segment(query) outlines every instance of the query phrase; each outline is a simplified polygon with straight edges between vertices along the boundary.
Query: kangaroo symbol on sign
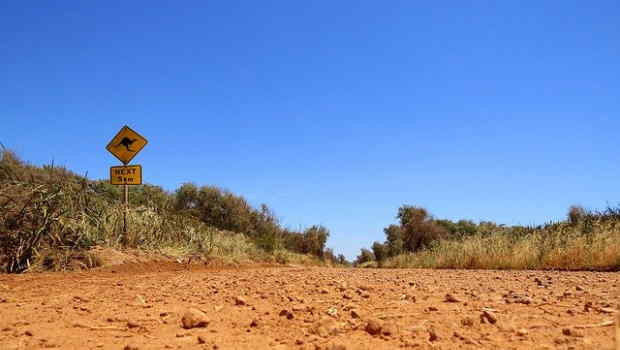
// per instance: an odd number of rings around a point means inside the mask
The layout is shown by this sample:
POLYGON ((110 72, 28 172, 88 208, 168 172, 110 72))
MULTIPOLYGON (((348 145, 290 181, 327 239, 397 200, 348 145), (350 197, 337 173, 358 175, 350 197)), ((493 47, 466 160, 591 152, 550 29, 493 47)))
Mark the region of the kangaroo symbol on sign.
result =
POLYGON ((117 147, 124 146, 127 150, 131 152, 136 152, 132 150, 131 151, 130 146, 138 139, 131 139, 127 137, 125 137, 115 146, 117 147))

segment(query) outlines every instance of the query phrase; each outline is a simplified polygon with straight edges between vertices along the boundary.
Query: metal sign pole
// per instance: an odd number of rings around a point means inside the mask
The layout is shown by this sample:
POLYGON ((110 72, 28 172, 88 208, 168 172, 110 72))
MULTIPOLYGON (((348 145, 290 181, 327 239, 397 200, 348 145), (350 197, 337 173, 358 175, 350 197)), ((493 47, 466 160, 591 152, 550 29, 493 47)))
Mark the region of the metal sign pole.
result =
POLYGON ((123 239, 125 243, 128 243, 128 232, 127 223, 128 203, 128 185, 124 183, 124 198, 123 227, 124 239, 123 239))

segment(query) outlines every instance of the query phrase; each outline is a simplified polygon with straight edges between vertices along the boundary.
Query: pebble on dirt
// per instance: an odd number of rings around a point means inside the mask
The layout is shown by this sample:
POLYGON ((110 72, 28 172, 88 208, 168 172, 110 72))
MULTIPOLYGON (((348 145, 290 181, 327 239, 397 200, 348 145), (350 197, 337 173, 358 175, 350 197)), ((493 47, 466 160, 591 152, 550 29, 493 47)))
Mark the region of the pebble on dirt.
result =
POLYGON ((457 297, 453 295, 448 293, 447 295, 446 293, 445 300, 446 302, 457 303, 461 301, 461 300, 457 298, 457 297))
POLYGON ((290 311, 286 309, 284 309, 279 312, 279 316, 284 317, 284 316, 289 320, 294 318, 294 314, 290 311))
POLYGON ((316 322, 310 330, 312 333, 317 335, 321 337, 327 337, 331 335, 335 335, 339 333, 340 329, 338 323, 334 320, 329 318, 325 318, 320 320, 316 322))
POLYGON ((575 329, 567 328, 563 328, 562 331, 562 333, 566 336, 580 337, 584 337, 584 336, 583 332, 580 331, 575 329))
POLYGON ((472 327, 474 324, 474 320, 470 317, 466 317, 461 320, 461 325, 463 326, 472 327))
POLYGON ((397 324, 390 322, 386 322, 388 323, 384 323, 381 328, 381 334, 383 334, 385 336, 393 336, 397 334, 398 332, 398 328, 397 324))
POLYGON ((195 328, 199 328, 206 327, 210 321, 205 314, 201 311, 195 308, 189 308, 184 314, 181 320, 183 328, 188 329, 195 328))
POLYGON ((482 323, 484 323, 488 321, 489 323, 493 324, 497 323, 497 317, 492 312, 485 310, 484 310, 480 316, 481 322, 482 323))
POLYGON ((433 328, 432 326, 428 328, 429 340, 430 341, 432 342, 440 340, 440 338, 437 332, 434 327, 433 328))
POLYGON ((372 319, 367 322, 365 329, 366 331, 367 332, 372 335, 375 335, 380 333, 382 329, 382 324, 377 320, 372 319))

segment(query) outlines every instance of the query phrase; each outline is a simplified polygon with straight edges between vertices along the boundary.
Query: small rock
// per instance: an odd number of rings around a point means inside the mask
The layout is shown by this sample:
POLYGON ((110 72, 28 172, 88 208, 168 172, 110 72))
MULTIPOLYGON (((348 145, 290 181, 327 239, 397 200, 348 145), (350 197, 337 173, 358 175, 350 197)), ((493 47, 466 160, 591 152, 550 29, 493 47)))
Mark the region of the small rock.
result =
POLYGON ((372 335, 375 335, 380 333, 382 328, 382 326, 380 322, 376 320, 372 319, 374 320, 369 320, 367 324, 366 323, 365 331, 372 335))
POLYGON ((368 291, 372 290, 373 288, 371 286, 367 285, 360 285, 358 288, 361 290, 368 291))
POLYGON ((32 331, 28 330, 27 330, 23 333, 27 336, 33 336, 33 335, 32 331))
POLYGON ((131 345, 127 345, 122 349, 125 350, 138 350, 140 349, 136 346, 131 345))
POLYGON ((202 336, 198 336, 197 339, 198 344, 204 344, 206 343, 206 339, 202 336))
POLYGON ((481 315, 480 318, 481 319, 481 323, 485 323, 485 321, 487 321, 492 324, 495 324, 497 321, 497 317, 492 312, 485 310, 484 310, 481 315))
POLYGON ((321 295, 322 294, 328 294, 329 292, 327 289, 323 288, 320 290, 321 295))
POLYGON ((137 322, 132 320, 128 320, 130 321, 127 321, 127 327, 130 328, 136 328, 140 327, 140 324, 137 322))
POLYGON ((513 302, 518 303, 528 305, 532 303, 532 299, 528 297, 520 297, 522 298, 518 298, 513 302))
POLYGON ((461 320, 461 325, 463 326, 472 327, 474 324, 474 320, 470 317, 466 317, 461 320))
POLYGON ((337 309, 334 307, 330 307, 332 308, 327 308, 329 309, 325 312, 329 315, 333 317, 336 317, 338 313, 337 309))
POLYGON ((398 327, 395 323, 389 322, 384 324, 383 324, 381 328, 381 333, 385 336, 389 336, 396 335, 398 332, 398 327))
POLYGON ((584 337, 584 334, 580 330, 568 328, 563 328, 562 331, 562 333, 566 336, 580 337, 584 337))
POLYGON ((206 327, 210 321, 205 314, 201 311, 195 308, 191 308, 186 311, 181 320, 183 328, 188 329, 202 327, 206 327))
POLYGON ((338 323, 334 320, 330 318, 324 318, 314 323, 314 325, 309 329, 312 333, 322 337, 327 337, 331 335, 337 335, 340 331, 340 327, 338 323))
POLYGON ((353 308, 350 312, 352 318, 357 319, 361 318, 360 312, 358 310, 354 309, 353 308))
POLYGON ((259 321, 257 319, 253 319, 250 324, 250 327, 258 327, 259 325, 259 321))
POLYGON ((236 305, 240 306, 247 305, 247 300, 246 302, 245 298, 238 296, 236 296, 234 300, 236 305))
POLYGON ((576 286, 575 289, 578 291, 584 291, 584 288, 580 286, 576 286))
POLYGON ((438 311, 438 308, 433 306, 431 306, 426 309, 429 313, 430 312, 438 311))
POLYGON ((284 316, 289 320, 294 318, 294 316, 292 312, 286 309, 284 309, 279 312, 279 316, 284 317, 284 316))
POLYGON ((445 297, 445 302, 457 303, 462 301, 453 295, 448 293, 445 297))
POLYGON ((429 335, 429 341, 433 342, 436 341, 440 340, 440 338, 437 332, 433 326, 429 327, 427 331, 429 335))
POLYGON ((517 335, 521 336, 525 336, 529 334, 529 331, 526 329, 522 328, 516 331, 517 335))
POLYGON ((471 345, 475 343, 469 338, 463 335, 456 331, 454 331, 453 334, 453 336, 462 341, 466 344, 467 344, 471 345))

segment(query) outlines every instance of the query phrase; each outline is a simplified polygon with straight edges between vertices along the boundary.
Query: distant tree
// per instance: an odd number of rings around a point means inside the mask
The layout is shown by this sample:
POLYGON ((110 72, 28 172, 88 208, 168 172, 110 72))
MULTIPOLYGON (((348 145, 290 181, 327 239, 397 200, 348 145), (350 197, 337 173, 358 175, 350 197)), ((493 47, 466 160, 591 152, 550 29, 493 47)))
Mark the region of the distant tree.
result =
POLYGON ((175 195, 175 206, 174 204, 176 210, 190 210, 195 209, 199 206, 198 189, 196 185, 192 183, 184 183, 176 190, 175 195))
POLYGON ((362 248, 360 253, 357 257, 354 263, 357 266, 366 262, 368 262, 375 261, 375 257, 373 253, 369 250, 364 248, 362 248))
POLYGON ((167 209, 172 202, 169 195, 162 187, 146 184, 138 186, 132 186, 130 189, 130 193, 129 198, 132 205, 137 206, 145 206, 156 210, 160 212, 163 210, 167 209))
POLYGON ((448 232, 445 228, 435 223, 426 209, 419 207, 404 205, 399 208, 397 217, 400 221, 403 233, 404 248, 408 251, 413 252, 421 250, 431 245, 432 242, 446 236, 448 232))
POLYGON ((385 228, 384 227, 384 231, 386 238, 386 242, 388 249, 388 256, 395 256, 404 253, 404 248, 403 231, 401 226, 392 224, 385 228))
POLYGON ((462 238, 476 234, 478 231, 478 225, 470 220, 459 220, 458 222, 454 222, 449 220, 433 220, 435 224, 445 229, 448 233, 450 238, 462 238))
POLYGON ((567 218, 569 222, 569 223, 574 225, 580 222, 586 215, 586 210, 582 207, 577 205, 574 205, 570 206, 567 214, 567 218))
POLYGON ((371 247, 374 255, 377 262, 382 262, 386 259, 387 259, 389 255, 388 256, 389 249, 387 245, 379 242, 375 241, 371 247))
POLYGON ((338 264, 343 265, 349 265, 349 263, 346 258, 343 254, 338 254, 337 259, 338 264))
POLYGON ((304 231, 304 244, 305 242, 304 252, 321 257, 323 256, 324 249, 328 238, 330 233, 326 228, 320 225, 314 225, 304 231))

